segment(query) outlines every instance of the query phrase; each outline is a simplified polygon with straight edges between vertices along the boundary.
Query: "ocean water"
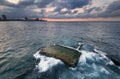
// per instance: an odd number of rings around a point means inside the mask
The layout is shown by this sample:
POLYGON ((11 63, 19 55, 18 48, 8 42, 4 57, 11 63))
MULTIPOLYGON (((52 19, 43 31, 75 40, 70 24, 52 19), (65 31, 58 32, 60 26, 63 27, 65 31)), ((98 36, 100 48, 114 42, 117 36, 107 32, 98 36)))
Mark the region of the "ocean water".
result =
POLYGON ((119 59, 120 57, 120 22, 45 22, 33 21, 35 22, 29 21, 24 21, 26 22, 20 21, 12 21, 10 22, 0 22, 0 79, 120 79, 120 67, 116 65, 108 58, 104 55, 107 54, 113 56, 114 56, 119 59), (83 50, 78 51, 83 53, 82 54, 79 59, 78 65, 74 68, 70 68, 65 65, 62 61, 57 59, 43 56, 37 52, 41 50, 40 49, 55 43, 60 44, 66 46, 70 46, 74 48, 78 48, 78 43, 84 43, 85 45, 83 49, 83 50), (97 53, 94 52, 99 52, 97 53))

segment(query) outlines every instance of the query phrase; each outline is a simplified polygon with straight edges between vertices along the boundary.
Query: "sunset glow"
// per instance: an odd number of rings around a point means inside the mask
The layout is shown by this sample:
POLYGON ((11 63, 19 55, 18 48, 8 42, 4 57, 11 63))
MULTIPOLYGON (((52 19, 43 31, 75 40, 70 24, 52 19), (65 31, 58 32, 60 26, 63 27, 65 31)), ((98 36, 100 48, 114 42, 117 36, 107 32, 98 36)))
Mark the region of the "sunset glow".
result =
POLYGON ((66 18, 62 19, 56 18, 44 18, 48 21, 52 21, 57 22, 58 21, 63 22, 63 21, 67 22, 71 22, 72 20, 72 22, 77 21, 75 22, 80 21, 120 21, 120 17, 115 18, 117 17, 115 17, 103 18, 98 17, 100 18, 66 18))

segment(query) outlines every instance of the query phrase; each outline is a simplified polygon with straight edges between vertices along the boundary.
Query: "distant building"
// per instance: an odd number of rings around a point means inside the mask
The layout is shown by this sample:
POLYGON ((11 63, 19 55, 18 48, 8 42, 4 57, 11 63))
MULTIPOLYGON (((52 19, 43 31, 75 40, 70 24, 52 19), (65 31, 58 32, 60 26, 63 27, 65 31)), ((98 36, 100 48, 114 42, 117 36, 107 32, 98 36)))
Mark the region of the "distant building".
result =
POLYGON ((26 16, 25 18, 26 22, 28 19, 26 16))
POLYGON ((39 21, 39 18, 36 18, 37 21, 39 21))
POLYGON ((7 20, 7 19, 6 15, 2 15, 2 20, 7 20))

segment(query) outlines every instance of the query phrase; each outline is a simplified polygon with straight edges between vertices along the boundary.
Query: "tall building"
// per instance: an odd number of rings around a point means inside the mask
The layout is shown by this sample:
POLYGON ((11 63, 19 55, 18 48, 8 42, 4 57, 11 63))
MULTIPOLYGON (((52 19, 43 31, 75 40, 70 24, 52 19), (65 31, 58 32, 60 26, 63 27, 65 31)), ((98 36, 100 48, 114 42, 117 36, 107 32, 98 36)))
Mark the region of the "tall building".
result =
POLYGON ((2 20, 7 20, 7 19, 6 15, 2 15, 2 20))

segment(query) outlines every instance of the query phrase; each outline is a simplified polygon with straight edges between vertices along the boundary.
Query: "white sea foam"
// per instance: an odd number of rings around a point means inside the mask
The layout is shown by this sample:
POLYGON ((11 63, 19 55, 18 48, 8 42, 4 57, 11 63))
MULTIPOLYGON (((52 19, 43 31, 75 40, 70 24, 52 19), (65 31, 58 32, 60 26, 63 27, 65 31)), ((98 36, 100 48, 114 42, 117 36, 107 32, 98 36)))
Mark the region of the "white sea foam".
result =
POLYGON ((103 66, 101 69, 101 72, 105 72, 106 74, 110 74, 110 72, 108 72, 103 66))
POLYGON ((54 66, 58 64, 63 64, 63 62, 61 60, 53 58, 54 57, 47 57, 38 53, 41 51, 39 51, 35 53, 34 56, 36 59, 40 59, 40 61, 38 65, 36 65, 36 68, 39 69, 39 72, 44 72, 50 69, 54 66))
POLYGON ((86 59, 90 59, 90 60, 94 61, 94 57, 96 54, 91 52, 83 51, 79 51, 83 54, 80 56, 79 62, 81 62, 86 63, 86 59))
POLYGON ((101 57, 103 59, 106 61, 106 65, 110 64, 108 65, 114 65, 113 61, 112 61, 105 55, 107 54, 99 50, 95 49, 95 50, 101 57))

